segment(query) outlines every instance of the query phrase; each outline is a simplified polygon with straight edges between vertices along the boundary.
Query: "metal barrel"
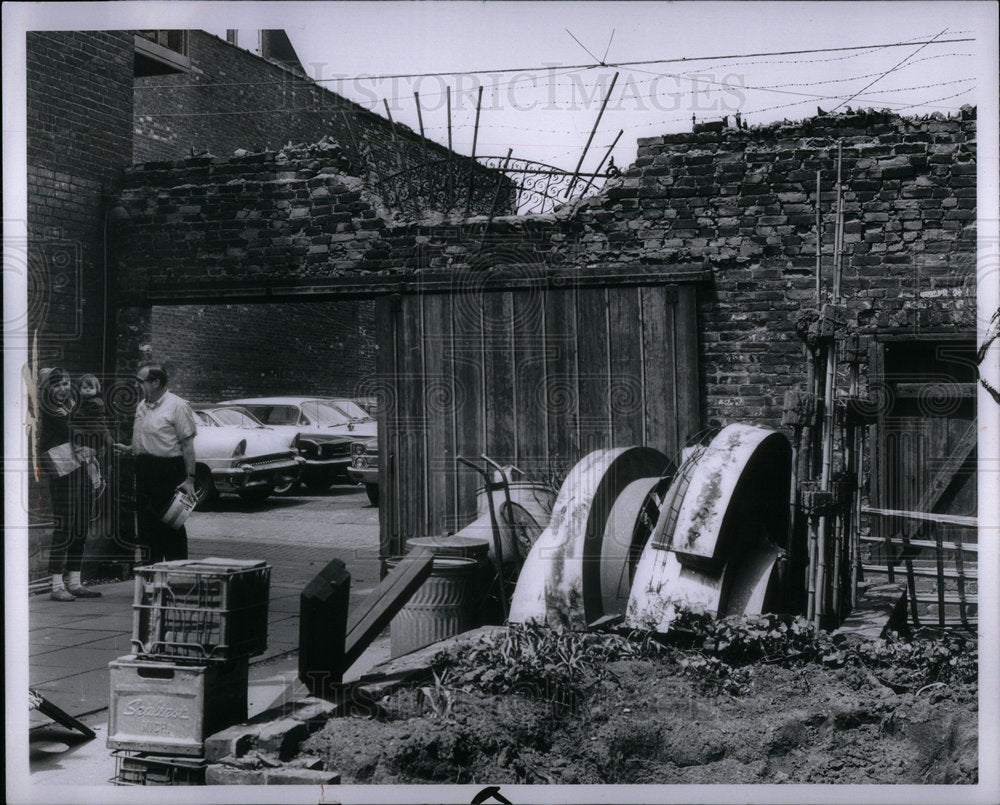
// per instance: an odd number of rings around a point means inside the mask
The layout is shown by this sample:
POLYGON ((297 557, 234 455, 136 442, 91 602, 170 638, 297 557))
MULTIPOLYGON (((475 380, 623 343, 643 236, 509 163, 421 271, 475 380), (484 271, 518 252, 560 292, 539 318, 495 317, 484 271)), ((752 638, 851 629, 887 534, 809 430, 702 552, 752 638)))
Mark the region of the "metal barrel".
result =
MULTIPOLYGON (((474 628, 478 601, 480 564, 475 558, 455 556, 439 556, 434 559, 431 574, 391 622, 390 631, 391 654, 394 658, 452 636, 457 635, 474 628)), ((390 559, 386 562, 391 570, 400 559, 390 559)))

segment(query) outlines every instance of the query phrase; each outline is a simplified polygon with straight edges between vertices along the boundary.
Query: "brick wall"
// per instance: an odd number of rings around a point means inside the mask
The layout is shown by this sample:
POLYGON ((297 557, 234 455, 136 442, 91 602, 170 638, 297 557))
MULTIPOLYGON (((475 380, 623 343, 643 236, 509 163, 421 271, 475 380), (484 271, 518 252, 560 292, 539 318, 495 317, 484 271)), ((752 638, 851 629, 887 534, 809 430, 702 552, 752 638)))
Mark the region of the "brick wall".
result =
POLYGON ((367 379, 374 375, 374 303, 370 301, 279 303, 260 305, 237 304, 158 306, 152 310, 150 341, 155 358, 168 366, 172 389, 194 402, 211 402, 223 399, 273 395, 364 396, 367 379))
MULTIPOLYGON (((391 126, 388 120, 286 68, 264 60, 205 31, 190 31, 188 39, 192 69, 189 73, 135 78, 135 116, 134 163, 176 160, 207 151, 217 156, 229 156, 239 149, 252 152, 277 151, 289 143, 314 143, 326 139, 339 143, 350 160, 353 175, 365 175, 371 185, 398 172, 452 156, 444 146, 423 138, 404 125, 391 126)), ((427 174, 421 172, 391 181, 384 189, 382 196, 411 209, 441 209, 447 202, 439 169, 427 174)), ((457 190, 451 201, 464 207, 470 166, 474 170, 479 191, 473 210, 488 211, 495 193, 497 174, 461 157, 451 168, 457 190)), ((512 198, 507 184, 507 196, 500 195, 500 211, 506 211, 512 198)))
POLYGON ((103 347, 105 276, 105 214, 118 195, 121 170, 131 159, 132 75, 133 44, 130 32, 28 32, 26 42, 26 102, 27 142, 29 331, 39 333, 39 355, 42 365, 62 364, 75 371, 100 371, 103 347))
MULTIPOLYGON (((204 196, 204 186, 191 182, 191 162, 165 169, 162 177, 148 171, 131 176, 124 202, 134 211, 128 248, 133 279, 140 285, 164 288, 177 281, 221 288, 240 282, 279 283, 295 278, 402 274, 428 269, 449 269, 475 280, 475 272, 497 265, 524 264, 581 271, 626 269, 635 265, 688 266, 710 269, 713 281, 699 292, 699 351, 704 421, 779 423, 784 390, 804 381, 805 361, 796 329, 803 311, 815 307, 815 173, 820 170, 824 285, 829 285, 833 237, 837 142, 841 142, 845 224, 842 292, 851 317, 863 333, 897 331, 973 334, 975 306, 975 109, 966 108, 956 117, 903 118, 880 112, 858 112, 756 128, 641 139, 636 162, 595 196, 549 216, 498 218, 486 234, 482 218, 436 225, 398 221, 369 198, 337 200, 350 190, 342 176, 295 156, 269 184, 249 184, 226 205, 183 204, 153 187, 170 179, 192 196, 204 196), (313 191, 324 186, 351 220, 333 220, 328 204, 313 191)), ((222 195, 223 170, 245 170, 232 162, 218 167, 211 195, 222 195)))

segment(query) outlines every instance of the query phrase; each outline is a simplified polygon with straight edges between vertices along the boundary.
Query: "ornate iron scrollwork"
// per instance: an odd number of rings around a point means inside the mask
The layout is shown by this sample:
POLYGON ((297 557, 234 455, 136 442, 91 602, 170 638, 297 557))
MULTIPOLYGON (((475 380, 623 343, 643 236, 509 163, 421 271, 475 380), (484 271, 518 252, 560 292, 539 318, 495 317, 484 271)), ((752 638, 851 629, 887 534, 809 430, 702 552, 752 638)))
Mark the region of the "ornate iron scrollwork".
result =
POLYGON ((409 167, 379 180, 377 190, 388 207, 416 217, 428 211, 477 215, 544 214, 601 186, 612 173, 574 175, 564 170, 544 163, 501 156, 477 157, 474 168, 467 157, 446 158, 409 167))

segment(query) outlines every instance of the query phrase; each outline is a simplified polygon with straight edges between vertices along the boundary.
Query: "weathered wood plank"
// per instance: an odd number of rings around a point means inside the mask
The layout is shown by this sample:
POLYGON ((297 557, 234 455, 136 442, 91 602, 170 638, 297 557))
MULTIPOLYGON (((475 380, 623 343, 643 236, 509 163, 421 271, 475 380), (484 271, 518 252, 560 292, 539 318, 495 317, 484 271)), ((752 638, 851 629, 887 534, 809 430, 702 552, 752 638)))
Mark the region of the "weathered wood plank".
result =
MULTIPOLYGON (((458 405, 456 413, 454 454, 476 457, 485 451, 485 403, 484 398, 482 310, 478 294, 462 293, 453 298, 452 317, 454 376, 455 395, 458 405)), ((455 530, 473 521, 476 516, 475 492, 479 479, 472 471, 455 466, 457 503, 455 530)))
POLYGON ((376 375, 380 396, 380 410, 377 424, 379 449, 379 484, 381 492, 379 500, 380 542, 380 555, 384 557, 396 554, 399 550, 393 539, 399 528, 399 512, 395 492, 397 486, 398 426, 398 369, 396 365, 396 325, 394 307, 396 303, 392 297, 384 297, 377 300, 375 304, 376 375))
POLYGON ((530 475, 546 471, 548 463, 548 425, 544 394, 546 373, 545 358, 546 342, 543 291, 537 290, 512 292, 514 393, 514 448, 513 463, 530 475))
POLYGON ((643 415, 644 383, 643 352, 639 288, 610 288, 608 292, 609 347, 611 426, 612 446, 643 445, 643 415))
POLYGON ((544 398, 547 415, 547 440, 550 472, 567 473, 580 457, 578 419, 579 396, 576 382, 577 372, 576 300, 577 292, 573 288, 563 289, 549 289, 545 295, 546 348, 547 352, 544 398))
POLYGON ((577 301, 577 319, 579 414, 581 443, 580 448, 584 455, 594 450, 611 447, 611 427, 609 353, 607 314, 608 310, 606 288, 579 290, 577 301))
POLYGON ((501 464, 511 463, 515 456, 513 334, 513 303, 511 294, 506 292, 491 292, 483 295, 485 397, 486 409, 487 439, 485 452, 501 464))
POLYGON ((360 608, 349 618, 344 646, 344 672, 348 669, 407 602, 430 574, 433 566, 434 551, 426 547, 417 547, 400 559, 399 563, 367 597, 360 608))
POLYGON ((424 406, 423 359, 421 336, 423 324, 421 296, 404 297, 398 328, 400 336, 397 351, 400 381, 404 384, 405 391, 401 391, 399 403, 400 420, 399 482, 395 492, 400 501, 401 517, 399 537, 401 554, 408 538, 426 535, 426 463, 424 406))
POLYGON ((423 297, 423 315, 422 350, 424 358, 423 367, 423 399, 425 422, 425 445, 427 534, 446 534, 445 524, 448 517, 450 484, 454 462, 449 445, 454 427, 454 408, 453 367, 450 361, 450 310, 446 310, 447 298, 439 294, 428 294, 423 297))
POLYGON ((701 430, 700 399, 699 384, 696 289, 689 286, 683 286, 676 289, 677 299, 675 323, 675 336, 676 342, 675 357, 677 438, 680 447, 701 430))
POLYGON ((642 308, 642 339, 644 387, 645 444, 662 451, 676 463, 680 454, 676 436, 673 366, 675 362, 674 351, 672 308, 668 308, 663 287, 642 287, 639 291, 642 308))

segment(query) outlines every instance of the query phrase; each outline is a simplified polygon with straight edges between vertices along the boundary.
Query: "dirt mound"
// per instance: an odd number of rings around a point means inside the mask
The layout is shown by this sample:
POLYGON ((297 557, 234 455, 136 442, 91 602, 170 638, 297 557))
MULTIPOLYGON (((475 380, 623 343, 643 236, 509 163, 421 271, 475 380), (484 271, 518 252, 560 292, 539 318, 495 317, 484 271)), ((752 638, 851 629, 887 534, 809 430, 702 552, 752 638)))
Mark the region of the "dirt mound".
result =
POLYGON ((759 664, 744 668, 739 693, 733 696, 686 673, 673 657, 607 662, 602 678, 583 701, 570 708, 538 696, 477 694, 443 689, 402 690, 383 700, 380 717, 335 719, 308 741, 303 751, 326 758, 327 767, 341 772, 343 784, 466 783, 664 783, 848 783, 941 784, 977 782, 977 704, 975 684, 939 683, 900 693, 852 670, 810 666, 790 668, 759 664))

